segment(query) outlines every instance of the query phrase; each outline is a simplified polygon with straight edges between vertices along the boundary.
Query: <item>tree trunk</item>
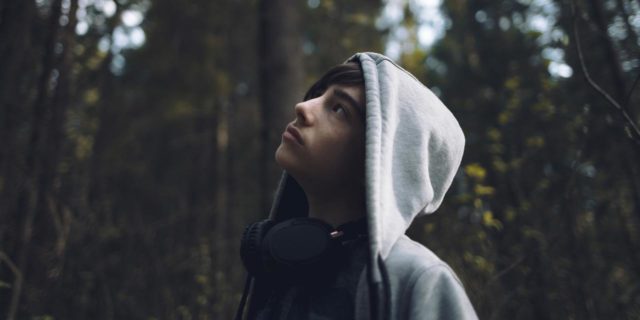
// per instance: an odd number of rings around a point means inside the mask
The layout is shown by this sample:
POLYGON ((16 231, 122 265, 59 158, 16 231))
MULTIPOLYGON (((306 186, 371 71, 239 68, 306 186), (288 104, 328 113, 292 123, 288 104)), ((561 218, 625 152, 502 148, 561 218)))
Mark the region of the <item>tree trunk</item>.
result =
POLYGON ((24 212, 25 215, 17 260, 18 268, 22 273, 21 281, 15 283, 12 289, 11 301, 7 316, 11 320, 15 318, 28 272, 32 236, 35 228, 34 220, 46 210, 45 197, 50 181, 51 172, 47 172, 51 167, 51 162, 48 157, 50 138, 49 133, 54 115, 50 90, 56 90, 57 80, 54 74, 61 72, 56 70, 54 48, 57 42, 60 28, 59 19, 62 13, 61 0, 57 0, 52 3, 51 11, 48 22, 48 32, 45 38, 45 44, 43 48, 42 69, 37 85, 37 97, 34 104, 29 145, 26 161, 26 166, 28 174, 26 186, 21 196, 21 200, 18 206, 18 212, 24 212))
POLYGON ((604 9, 599 0, 590 0, 594 22, 599 30, 599 34, 605 51, 605 56, 610 67, 613 95, 617 101, 622 103, 625 97, 626 87, 619 59, 616 53, 616 50, 613 43, 608 34, 607 28, 608 24, 606 20, 604 9))
POLYGON ((20 222, 20 216, 17 212, 18 198, 25 186, 24 181, 25 172, 21 169, 24 165, 24 156, 20 149, 25 140, 20 138, 19 131, 27 126, 28 108, 23 107, 29 103, 29 94, 36 72, 31 59, 35 51, 31 43, 32 36, 31 29, 33 24, 35 8, 33 1, 15 1, 3 5, 0 9, 0 14, 3 18, 0 22, 0 52, 0 106, 0 140, 2 144, 0 151, 0 219, 3 223, 0 227, 0 250, 5 250, 9 256, 13 256, 17 249, 18 245, 17 241, 20 222))
POLYGON ((299 24, 298 1, 277 0, 271 1, 262 0, 259 5, 259 45, 258 56, 261 108, 261 138, 262 142, 261 163, 263 170, 261 174, 261 188, 262 194, 261 207, 268 210, 279 171, 274 164, 274 153, 280 141, 280 134, 283 130, 287 122, 293 119, 293 107, 301 98, 303 94, 303 76, 301 38, 299 24))

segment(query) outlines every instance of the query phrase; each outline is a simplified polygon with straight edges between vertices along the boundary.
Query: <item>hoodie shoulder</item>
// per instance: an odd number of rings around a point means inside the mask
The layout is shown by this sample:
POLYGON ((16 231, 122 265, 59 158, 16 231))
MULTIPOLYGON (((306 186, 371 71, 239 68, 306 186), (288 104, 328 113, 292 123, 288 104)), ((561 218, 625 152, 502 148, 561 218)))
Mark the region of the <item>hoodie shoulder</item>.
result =
POLYGON ((399 239, 392 249, 386 262, 389 272, 389 278, 391 286, 392 298, 394 302, 395 314, 405 319, 478 319, 474 309, 466 294, 462 284, 451 268, 431 251, 422 245, 410 239, 405 235, 399 239))
POLYGON ((409 271, 409 273, 414 273, 424 271, 433 267, 440 266, 449 268, 447 264, 441 260, 438 256, 429 249, 405 235, 403 235, 393 246, 387 260, 384 261, 389 269, 402 269, 406 277, 409 271))

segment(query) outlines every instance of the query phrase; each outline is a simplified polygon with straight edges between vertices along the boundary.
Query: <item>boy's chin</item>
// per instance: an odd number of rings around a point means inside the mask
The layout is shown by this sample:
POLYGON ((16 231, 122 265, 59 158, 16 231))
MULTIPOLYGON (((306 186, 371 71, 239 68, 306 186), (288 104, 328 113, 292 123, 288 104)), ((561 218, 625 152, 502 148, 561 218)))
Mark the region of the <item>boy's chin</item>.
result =
POLYGON ((284 170, 290 175, 297 181, 306 177, 305 171, 308 167, 308 164, 303 163, 296 154, 294 154, 284 146, 281 145, 277 150, 275 154, 275 158, 276 162, 280 168, 284 170))
POLYGON ((278 165, 284 170, 288 172, 295 171, 296 160, 293 154, 288 150, 286 150, 286 147, 281 144, 278 148, 275 153, 275 160, 278 165))

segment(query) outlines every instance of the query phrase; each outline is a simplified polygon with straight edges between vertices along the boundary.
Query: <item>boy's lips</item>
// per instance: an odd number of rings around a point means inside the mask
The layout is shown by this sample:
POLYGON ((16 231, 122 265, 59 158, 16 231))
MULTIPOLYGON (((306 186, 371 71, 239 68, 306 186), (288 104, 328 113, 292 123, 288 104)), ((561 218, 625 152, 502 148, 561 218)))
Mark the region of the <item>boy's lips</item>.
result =
POLYGON ((297 142, 301 145, 304 145, 304 142, 302 136, 300 132, 297 128, 290 124, 291 125, 288 125, 284 133, 283 132, 283 136, 287 137, 290 136, 297 142))

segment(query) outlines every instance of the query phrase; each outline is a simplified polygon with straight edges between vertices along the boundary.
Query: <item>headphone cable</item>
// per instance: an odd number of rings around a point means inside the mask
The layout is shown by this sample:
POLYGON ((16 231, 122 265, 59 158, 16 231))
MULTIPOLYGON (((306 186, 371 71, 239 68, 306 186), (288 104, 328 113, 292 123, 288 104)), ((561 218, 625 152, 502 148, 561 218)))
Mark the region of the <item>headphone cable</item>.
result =
POLYGON ((242 320, 243 315, 246 302, 250 289, 253 278, 249 273, 247 273, 243 294, 241 299, 240 304, 236 313, 235 320, 242 320))

